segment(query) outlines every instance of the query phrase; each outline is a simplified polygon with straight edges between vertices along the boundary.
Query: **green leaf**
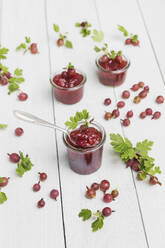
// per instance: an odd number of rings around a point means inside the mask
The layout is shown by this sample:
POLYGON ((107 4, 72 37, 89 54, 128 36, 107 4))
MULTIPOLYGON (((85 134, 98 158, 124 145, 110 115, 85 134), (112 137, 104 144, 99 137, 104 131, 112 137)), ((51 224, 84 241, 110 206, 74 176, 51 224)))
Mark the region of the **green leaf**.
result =
POLYGON ((144 157, 148 155, 148 151, 150 151, 153 144, 153 142, 152 141, 148 141, 147 139, 142 142, 138 142, 136 145, 136 149, 137 153, 141 153, 139 154, 144 157))
POLYGON ((146 179, 147 175, 145 172, 140 172, 142 173, 138 173, 139 176, 141 180, 142 180, 146 179))
POLYGON ((75 23, 76 28, 77 27, 80 27, 82 25, 79 23, 75 23))
POLYGON ((130 148, 132 148, 132 144, 128 139, 124 140, 120 134, 112 134, 114 133, 110 134, 111 144, 113 147, 115 151, 120 153, 124 152, 130 148))
MULTIPOLYGON (((17 83, 11 82, 9 86, 8 85, 9 92, 8 93, 9 95, 13 92, 19 89, 19 85, 17 83)), ((10 80, 10 79, 9 78, 9 80, 10 80)))
POLYGON ((53 24, 53 28, 55 32, 59 32, 60 30, 59 26, 57 24, 53 24))
POLYGON ((73 48, 72 42, 68 40, 65 41, 65 46, 68 48, 73 48))
POLYGON ((100 52, 101 50, 99 47, 95 46, 94 49, 96 52, 100 52))
POLYGON ((3 47, 2 48, 0 44, 0 59, 6 59, 6 54, 8 54, 9 50, 9 49, 3 47))
POLYGON ((17 168, 16 170, 17 174, 21 177, 25 174, 24 173, 30 170, 31 170, 31 168, 35 165, 33 164, 32 163, 28 155, 24 156, 22 152, 21 151, 19 152, 20 156, 20 160, 18 164, 17 163, 17 168))
POLYGON ((70 120, 71 121, 66 121, 65 124, 69 129, 75 129, 78 125, 78 124, 80 121, 89 119, 89 111, 88 113, 86 109, 85 109, 81 112, 76 112, 75 116, 73 118, 71 115, 70 120))
POLYGON ((132 42, 136 42, 138 39, 138 35, 132 35, 131 38, 132 42))
POLYGON ((91 218, 92 214, 91 210, 87 209, 82 209, 78 216, 83 218, 81 219, 84 221, 85 221, 91 218))
POLYGON ((104 33, 101 31, 99 31, 95 29, 94 28, 92 37, 93 41, 97 42, 101 42, 102 41, 104 37, 104 33))
POLYGON ((15 81, 18 83, 21 83, 25 81, 26 80, 22 77, 18 77, 18 79, 17 77, 15 81))
POLYGON ((67 68, 70 69, 74 69, 74 64, 73 66, 71 62, 69 62, 67 68))
POLYGON ((82 28, 80 32, 82 35, 82 37, 85 37, 91 34, 91 31, 90 30, 86 28, 82 28))
POLYGON ((128 149, 123 152, 122 152, 120 156, 123 161, 125 162, 132 159, 137 157, 137 156, 134 149, 132 148, 128 148, 128 149))
POLYGON ((17 52, 18 51, 22 49, 26 49, 26 47, 27 47, 25 43, 21 43, 20 45, 16 47, 17 52))
POLYGON ((15 75, 17 76, 21 76, 23 71, 22 69, 16 68, 14 72, 15 75))
POLYGON ((104 224, 104 216, 102 215, 100 216, 97 217, 97 218, 91 225, 93 232, 95 232, 102 228, 104 224))
POLYGON ((2 177, 0 177, 0 183, 2 183, 3 179, 2 181, 2 177))
POLYGON ((124 37, 125 36, 128 36, 128 32, 127 31, 123 26, 119 25, 118 26, 118 30, 122 32, 123 32, 124 37))
POLYGON ((3 66, 0 62, 0 70, 1 68, 0 74, 2 74, 3 76, 3 74, 8 72, 8 68, 5 66, 3 66))
POLYGON ((4 192, 0 192, 0 204, 3 204, 6 200, 7 202, 7 197, 5 193, 4 192))
POLYGON ((0 124, 0 129, 4 129, 8 127, 8 125, 6 124, 0 124))
POLYGON ((30 43, 31 42, 31 38, 29 37, 25 37, 25 39, 26 43, 30 43))

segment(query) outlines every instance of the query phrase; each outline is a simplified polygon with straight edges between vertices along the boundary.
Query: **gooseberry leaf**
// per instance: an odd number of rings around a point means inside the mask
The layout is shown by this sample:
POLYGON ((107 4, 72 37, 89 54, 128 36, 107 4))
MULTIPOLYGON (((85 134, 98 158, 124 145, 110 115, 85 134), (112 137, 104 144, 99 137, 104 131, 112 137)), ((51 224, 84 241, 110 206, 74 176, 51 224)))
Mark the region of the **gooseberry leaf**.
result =
POLYGON ((85 221, 91 218, 92 214, 92 211, 88 209, 82 209, 78 216, 83 218, 81 219, 84 221, 85 221))
POLYGON ((4 192, 0 192, 0 204, 3 204, 6 200, 7 202, 7 197, 5 193, 4 192))
POLYGON ((95 29, 94 28, 92 37, 93 41, 97 42, 101 42, 104 38, 104 33, 101 31, 99 31, 95 29))

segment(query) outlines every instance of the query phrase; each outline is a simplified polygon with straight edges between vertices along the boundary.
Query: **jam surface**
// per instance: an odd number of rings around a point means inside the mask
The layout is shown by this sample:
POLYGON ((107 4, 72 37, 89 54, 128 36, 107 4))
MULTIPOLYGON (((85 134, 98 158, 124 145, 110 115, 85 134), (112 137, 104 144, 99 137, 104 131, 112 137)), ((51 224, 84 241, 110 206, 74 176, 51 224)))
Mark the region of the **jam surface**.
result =
POLYGON ((93 127, 88 127, 87 129, 85 125, 81 125, 79 128, 71 132, 70 134, 71 140, 68 136, 68 142, 73 146, 79 148, 84 148, 82 149, 91 148, 97 146, 101 141, 102 137, 102 133, 95 128, 93 127))
POLYGON ((99 64, 102 68, 103 67, 104 70, 109 71, 114 71, 123 69, 127 64, 127 61, 124 60, 122 56, 116 56, 116 58, 114 59, 110 59, 107 55, 103 55, 99 60, 99 64))
POLYGON ((83 79, 83 75, 82 75, 78 73, 77 73, 75 69, 69 69, 66 71, 64 71, 60 74, 56 74, 58 75, 54 76, 53 81, 57 86, 64 88, 72 88, 77 86, 81 83, 83 79))

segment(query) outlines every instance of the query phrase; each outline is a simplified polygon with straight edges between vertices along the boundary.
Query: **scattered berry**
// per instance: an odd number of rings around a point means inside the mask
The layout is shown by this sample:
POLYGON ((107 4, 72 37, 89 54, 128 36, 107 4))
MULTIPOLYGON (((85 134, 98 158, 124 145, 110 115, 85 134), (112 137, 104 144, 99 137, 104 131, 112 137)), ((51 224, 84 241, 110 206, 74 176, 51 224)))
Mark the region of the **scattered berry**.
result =
POLYGON ((34 192, 38 192, 40 189, 40 182, 37 183, 33 185, 33 190, 34 192))
POLYGON ((97 183, 94 183, 91 185, 91 189, 95 190, 96 192, 100 187, 101 186, 97 183))
POLYGON ((144 88, 145 89, 143 90, 148 92, 149 90, 149 86, 145 86, 144 88))
POLYGON ((104 192, 106 192, 110 187, 110 182, 107 180, 102 180, 100 184, 100 190, 104 192))
POLYGON ((57 46, 59 47, 64 45, 64 40, 61 38, 60 37, 57 41, 57 46))
POLYGON ((0 77, 0 84, 3 85, 3 86, 8 84, 8 79, 5 77, 0 77))
POLYGON ((32 43, 30 46, 30 52, 33 54, 37 54, 38 52, 37 43, 32 43))
POLYGON ((162 104, 164 101, 164 97, 163 96, 159 96, 156 98, 156 102, 159 104, 162 104))
POLYGON ((143 83, 145 82, 139 82, 138 84, 139 88, 143 88, 145 84, 143 83))
POLYGON ((161 112, 157 111, 153 114, 152 119, 159 119, 161 115, 161 112))
POLYGON ((141 112, 139 117, 142 119, 144 119, 146 116, 146 112, 141 112))
POLYGON ((55 189, 53 189, 52 191, 51 189, 50 196, 51 198, 56 200, 59 195, 59 191, 55 189))
POLYGON ((128 119, 129 118, 133 117, 133 111, 131 110, 129 111, 128 111, 126 115, 128 119))
POLYGON ((152 115, 152 111, 153 112, 151 108, 147 108, 145 111, 146 115, 152 115))
POLYGON ((135 96, 137 97, 134 97, 134 103, 138 104, 139 102, 140 104, 141 98, 139 96, 135 96))
POLYGON ((140 92, 139 95, 140 98, 145 98, 147 96, 147 92, 148 91, 144 90, 140 92))
POLYGON ((111 99, 110 98, 106 98, 104 101, 104 105, 108 106, 109 105, 111 104, 111 99))
POLYGON ((118 109, 115 109, 114 111, 113 109, 112 116, 115 118, 119 117, 120 113, 118 109))
POLYGON ((104 195, 103 200, 104 202, 109 203, 114 200, 113 199, 113 198, 111 194, 108 193, 104 195))
POLYGON ((104 119, 109 120, 111 119, 113 115, 111 114, 113 113, 107 112, 106 112, 104 116, 104 119))
POLYGON ((102 214, 106 217, 110 216, 112 212, 111 208, 107 207, 106 207, 102 210, 102 214))
POLYGON ((9 176, 8 178, 6 177, 0 177, 1 181, 0 183, 0 187, 4 187, 7 186, 9 180, 9 176))
POLYGON ((127 99, 130 97, 130 92, 126 90, 124 92, 123 90, 122 97, 122 98, 127 99))
POLYGON ((95 198, 96 196, 96 191, 94 189, 90 189, 87 187, 86 193, 86 197, 89 199, 95 198))
POLYGON ((126 162, 126 168, 131 167, 132 167, 133 161, 133 159, 129 160, 126 162))
POLYGON ((23 101, 27 100, 28 96, 26 93, 22 92, 18 95, 19 100, 22 101, 23 101))
POLYGON ((20 156, 16 153, 11 153, 13 154, 8 154, 10 161, 14 163, 18 163, 20 159, 20 156))
POLYGON ((149 182, 151 185, 156 185, 157 184, 161 185, 161 184, 156 176, 151 176, 149 182))
POLYGON ((134 84, 131 89, 132 91, 136 91, 139 90, 139 84, 134 84))
POLYGON ((123 108, 125 106, 125 102, 123 101, 119 101, 117 104, 118 109, 119 108, 123 108))
POLYGON ((134 159, 133 158, 133 162, 131 167, 134 171, 138 172, 139 170, 139 164, 138 160, 134 159))
POLYGON ((132 42, 130 38, 128 38, 125 40, 125 44, 128 45, 132 44, 132 42))
POLYGON ((122 125, 125 126, 125 127, 130 125, 130 120, 128 119, 123 119, 125 120, 120 120, 122 121, 122 125))
POLYGON ((21 136, 24 132, 22 128, 16 128, 15 131, 15 135, 17 136, 21 136))
POLYGON ((114 190, 112 190, 111 194, 113 198, 113 199, 118 197, 119 193, 120 192, 116 189, 114 190))
POLYGON ((139 42, 140 44, 139 40, 135 40, 137 41, 132 41, 132 45, 137 46, 139 46, 139 42))
POLYGON ((39 171, 38 175, 39 173, 40 181, 45 181, 47 178, 47 174, 43 172, 44 173, 40 173, 39 171))
POLYGON ((40 199, 42 200, 39 200, 37 204, 38 206, 38 208, 43 208, 45 206, 45 202, 43 198, 40 199))

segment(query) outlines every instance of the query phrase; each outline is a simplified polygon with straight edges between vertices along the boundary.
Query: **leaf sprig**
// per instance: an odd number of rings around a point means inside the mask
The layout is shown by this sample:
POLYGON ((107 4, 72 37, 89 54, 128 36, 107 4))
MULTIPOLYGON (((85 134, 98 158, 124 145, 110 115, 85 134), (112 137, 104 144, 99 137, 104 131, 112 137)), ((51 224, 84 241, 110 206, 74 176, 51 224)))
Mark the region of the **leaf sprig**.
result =
POLYGON ((86 109, 85 109, 83 110, 81 111, 83 112, 76 112, 75 116, 71 116, 70 119, 70 121, 66 121, 65 124, 69 129, 74 129, 78 126, 79 122, 83 121, 84 119, 86 127, 88 128, 88 121, 87 121, 89 118, 89 111, 88 113, 86 109))
POLYGON ((13 92, 19 89, 20 86, 18 85, 26 80, 22 77, 23 71, 22 69, 16 68, 14 72, 14 76, 12 77, 8 80, 10 84, 9 85, 8 87, 9 91, 8 93, 9 95, 13 92))
POLYGON ((97 52, 101 52, 102 50, 105 54, 105 55, 109 56, 110 59, 115 59, 116 57, 121 55, 122 53, 122 51, 120 50, 116 52, 117 51, 112 50, 108 50, 108 45, 106 42, 102 48, 100 48, 96 46, 95 45, 94 50, 97 52))
POLYGON ((94 222, 92 222, 91 227, 93 232, 95 232, 102 228, 104 224, 104 218, 103 214, 99 211, 95 212, 97 213, 92 213, 92 211, 88 209, 82 209, 78 216, 81 218, 82 216, 82 220, 85 221, 91 219, 93 217, 95 217, 96 218, 94 222))
POLYGON ((17 51, 21 50, 25 51, 22 53, 25 54, 30 48, 29 44, 31 43, 31 38, 29 37, 25 37, 25 42, 20 44, 20 45, 16 47, 16 49, 17 51))
POLYGON ((7 197, 5 193, 4 192, 0 192, 0 204, 3 204, 6 200, 7 202, 7 197))
POLYGON ((138 35, 136 34, 129 33, 123 26, 119 25, 118 26, 118 30, 122 32, 125 37, 129 37, 130 38, 132 42, 136 42, 138 39, 138 35))
POLYGON ((7 128, 8 125, 6 124, 0 124, 0 129, 4 129, 7 128))
POLYGON ((6 55, 7 55, 9 51, 10 50, 6 48, 1 46, 1 43, 0 46, 0 59, 6 59, 7 58, 6 55))
POLYGON ((160 167, 159 166, 155 166, 154 159, 148 155, 148 153, 152 148, 153 142, 146 139, 145 140, 141 142, 137 142, 136 146, 134 147, 130 140, 126 138, 124 138, 119 134, 112 134, 114 133, 110 134, 111 144, 114 150, 119 153, 121 158, 125 163, 130 160, 135 159, 139 162, 138 167, 139 167, 138 176, 139 176, 141 180, 143 180, 147 178, 147 176, 153 177, 157 174, 161 173, 160 167))
POLYGON ((104 33, 101 31, 95 29, 94 28, 92 37, 93 41, 98 42, 102 42, 102 41, 104 38, 104 33))
POLYGON ((22 152, 20 150, 19 152, 20 156, 20 160, 18 164, 17 165, 16 173, 21 177, 23 176, 25 172, 30 171, 31 169, 34 165, 34 163, 33 165, 28 155, 24 156, 22 152))
POLYGON ((79 22, 75 23, 76 28, 77 27, 80 27, 81 28, 80 33, 82 36, 82 37, 86 37, 90 35, 91 34, 91 30, 89 29, 92 25, 86 21, 86 22, 77 23, 79 22))
POLYGON ((65 32, 64 36, 61 32, 60 34, 60 29, 59 25, 55 24, 53 24, 53 28, 56 33, 59 33, 59 38, 63 40, 65 43, 64 42, 65 47, 69 48, 73 48, 72 42, 71 41, 67 39, 67 36, 68 32, 65 32))

